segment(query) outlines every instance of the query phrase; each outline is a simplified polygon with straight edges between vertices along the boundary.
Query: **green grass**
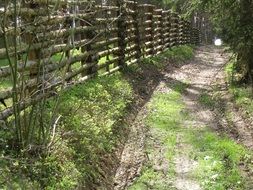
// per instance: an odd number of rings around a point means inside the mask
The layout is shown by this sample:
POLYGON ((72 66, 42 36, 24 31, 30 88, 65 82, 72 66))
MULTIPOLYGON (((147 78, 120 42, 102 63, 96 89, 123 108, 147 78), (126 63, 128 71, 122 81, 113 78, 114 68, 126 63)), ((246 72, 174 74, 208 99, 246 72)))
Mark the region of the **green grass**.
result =
POLYGON ((9 65, 9 61, 6 59, 0 59, 0 67, 7 66, 9 65))
POLYGON ((233 96, 235 103, 241 108, 245 110, 249 117, 252 117, 253 115, 253 91, 251 85, 245 84, 237 84, 236 81, 236 75, 234 69, 235 69, 234 65, 236 64, 235 61, 236 60, 231 60, 227 65, 225 68, 225 70, 227 81, 229 84, 229 90, 230 92, 233 96))
POLYGON ((128 190, 145 190, 149 189, 162 190, 174 190, 170 187, 172 186, 168 186, 165 181, 161 180, 163 178, 163 174, 154 170, 155 169, 151 168, 145 167, 147 168, 144 168, 140 178, 138 180, 135 184, 128 188, 128 190))
MULTIPOLYGON (((197 167, 190 175, 191 179, 198 181, 204 190, 226 190, 230 189, 239 190, 246 190, 247 186, 247 179, 241 174, 240 165, 243 163, 252 170, 253 166, 251 162, 253 153, 229 138, 226 135, 220 134, 210 130, 208 126, 202 126, 196 127, 190 126, 186 127, 183 122, 186 120, 194 120, 193 116, 185 110, 185 106, 182 100, 182 94, 188 86, 187 83, 179 83, 170 84, 171 91, 167 94, 161 93, 156 93, 152 98, 149 107, 150 112, 147 118, 147 125, 152 129, 158 130, 160 134, 164 134, 160 138, 166 148, 165 157, 168 160, 169 168, 167 175, 172 182, 176 177, 174 160, 177 153, 182 150, 177 150, 177 136, 179 135, 186 145, 188 146, 183 148, 183 152, 182 154, 197 162, 197 167)), ((132 190, 142 190, 149 189, 151 183, 153 189, 161 190, 164 189, 174 189, 170 186, 166 186, 164 182, 164 178, 159 171, 153 170, 151 161, 148 161, 142 171, 141 175, 129 189, 132 190), (151 182, 156 181, 156 183, 151 182)), ((214 100, 207 93, 202 93, 199 99, 200 103, 210 108, 215 104, 214 100)), ((155 147, 146 147, 148 155, 155 154, 155 147)))
MULTIPOLYGON (((28 156, 20 157, 10 143, 13 142, 13 135, 10 128, 6 129, 0 128, 0 155, 2 155, 0 162, 0 188, 7 189, 74 189, 80 186, 85 189, 94 184, 98 183, 101 178, 106 175, 102 169, 107 159, 108 154, 113 152, 117 143, 122 139, 122 132, 127 126, 120 122, 126 113, 126 109, 133 96, 133 91, 131 86, 119 72, 113 75, 102 77, 98 77, 88 81, 84 85, 79 85, 67 91, 61 92, 58 98, 52 99, 46 103, 46 109, 43 113, 46 124, 46 131, 52 135, 51 118, 61 116, 56 128, 55 139, 57 140, 54 145, 46 155, 35 151, 28 154, 28 156), (55 107, 57 101, 59 105, 55 107), (52 112, 56 109, 55 113, 52 112)), ((180 94, 185 87, 179 85, 174 87, 175 91, 167 97, 162 94, 157 94, 158 110, 169 112, 169 114, 163 115, 163 119, 155 120, 156 111, 149 118, 150 125, 156 124, 163 129, 166 135, 163 141, 168 147, 168 151, 165 156, 169 159, 173 159, 173 153, 176 141, 176 137, 173 128, 177 128, 179 124, 177 117, 185 114, 180 112, 183 108, 183 104, 173 103, 180 99, 180 94), (164 126, 167 121, 170 127, 164 126), (162 105, 167 101, 166 105, 162 105)), ((31 142, 32 147, 37 147, 37 134, 41 130, 38 119, 34 119, 35 121, 34 125, 35 135, 31 142)), ((147 168, 147 174, 144 180, 157 174, 153 171, 147 168)), ((57 54, 52 58, 58 61, 61 59, 61 54, 57 54)), ((168 173, 173 176, 173 163, 168 173)), ((166 189, 162 182, 156 187, 166 189)), ((101 58, 100 63, 104 63, 105 58, 101 58)), ((135 67, 134 71, 138 70, 138 66, 135 67)), ((159 63, 164 67, 165 63, 159 63)), ((75 54, 80 53, 76 50, 75 54)), ((50 141, 51 137, 46 140, 50 141)), ((156 68, 160 67, 156 64, 156 68)))
MULTIPOLYGON (((56 62, 58 62, 64 59, 66 59, 66 57, 65 52, 62 52, 58 53, 52 56, 51 59, 56 62)), ((70 57, 73 56, 74 56, 78 55, 82 53, 81 51, 81 47, 78 51, 78 49, 74 49, 70 51, 70 57)), ((71 69, 76 70, 80 68, 81 66, 81 62, 75 62, 77 63, 73 63, 71 66, 71 69)))
POLYGON ((239 86, 235 85, 230 87, 230 91, 233 95, 235 102, 238 106, 244 109, 250 117, 253 116, 253 100, 252 87, 248 86, 239 86))
POLYGON ((170 59, 172 59, 172 61, 181 62, 191 59, 194 55, 194 52, 192 47, 187 45, 182 45, 180 46, 176 46, 171 48, 171 50, 166 51, 164 55, 170 59))
POLYGON ((226 79, 229 84, 232 84, 234 79, 235 62, 235 60, 231 60, 225 67, 225 69, 226 79))
MULTIPOLYGON (((181 84, 177 84, 174 86, 176 90, 172 90, 170 93, 166 94, 160 93, 156 93, 153 97, 149 105, 150 112, 146 120, 148 127, 158 130, 161 135, 160 139, 163 145, 162 146, 166 147, 166 152, 163 153, 168 162, 169 163, 167 175, 171 181, 175 178, 175 165, 173 161, 174 157, 176 153, 176 137, 178 132, 181 131, 182 125, 182 121, 189 116, 183 111, 185 107, 182 101, 180 92, 184 91, 187 85, 181 84)), ((146 167, 143 168, 140 178, 128 189, 131 190, 142 190, 149 189, 149 187, 153 187, 150 189, 165 190, 169 189, 173 190, 171 183, 164 181, 163 173, 153 170, 151 163, 148 162, 146 167)), ((155 147, 146 147, 148 155, 151 157, 156 152, 151 149, 155 147)))
POLYGON ((225 136, 219 136, 207 128, 203 128, 202 130, 191 130, 186 132, 185 136, 187 140, 193 147, 191 157, 198 162, 198 167, 192 175, 199 181, 205 190, 223 190, 232 189, 241 190, 245 190, 245 180, 242 176, 239 167, 240 163, 244 161, 244 158, 248 157, 251 153, 244 148, 243 146, 239 145, 227 137, 225 136))
POLYGON ((156 105, 150 109, 152 109, 152 113, 148 118, 148 125, 152 127, 157 127, 161 129, 168 130, 170 130, 178 128, 179 123, 181 116, 181 115, 180 111, 183 110, 184 106, 179 100, 180 100, 180 93, 176 92, 177 91, 173 91, 169 94, 163 94, 159 93, 155 95, 153 101, 152 99, 152 104, 156 105))
MULTIPOLYGON (((152 110, 148 118, 148 125, 151 127, 160 129, 162 133, 166 135, 166 140, 164 144, 167 148, 166 157, 169 161, 169 167, 170 169, 167 175, 172 179, 175 179, 175 167, 173 162, 176 152, 181 150, 176 150, 176 136, 181 135, 185 142, 187 144, 191 145, 189 149, 183 151, 186 155, 197 162, 198 166, 195 171, 192 172, 191 177, 199 182, 204 190, 225 190, 230 189, 245 190, 246 179, 242 176, 239 166, 247 158, 251 159, 252 153, 226 136, 220 136, 214 132, 209 130, 207 126, 200 129, 190 128, 184 128, 181 123, 190 116, 183 112, 184 106, 178 92, 173 91, 169 94, 156 94, 153 98, 150 109, 152 110)), ((152 167, 144 168, 141 176, 129 190, 145 189, 148 187, 143 184, 148 184, 154 175, 156 181, 162 180, 159 173, 154 173, 152 167)), ((167 189, 162 186, 156 186, 156 189, 167 189)))
POLYGON ((11 87, 12 86, 12 82, 10 78, 6 78, 2 79, 1 77, 0 82, 0 90, 3 90, 11 87))
MULTIPOLYGON (((68 140, 68 148, 74 151, 73 156, 79 159, 72 160, 74 163, 74 169, 80 172, 81 176, 75 179, 77 183, 81 179, 88 182, 90 178, 95 179, 99 176, 99 165, 98 165, 103 157, 98 155, 105 154, 111 152, 117 140, 117 130, 115 125, 125 113, 124 111, 126 107, 131 100, 132 94, 132 90, 128 83, 124 80, 120 74, 116 74, 114 75, 95 79, 88 82, 84 85, 81 85, 63 94, 61 100, 59 107, 60 113, 63 117, 62 126, 64 127, 64 131, 68 131, 73 134, 68 140), (89 163, 91 159, 93 163, 89 163)), ((69 189, 65 187, 56 187, 63 189, 69 189)), ((54 180, 51 184, 55 184, 54 180)))
MULTIPOLYGON (((4 78, 0 78, 0 91, 5 89, 9 87, 11 87, 12 83, 10 77, 6 78, 8 77, 4 78)), ((7 59, 0 59, 0 67, 4 67, 9 65, 9 63, 7 59)))
POLYGON ((166 65, 166 61, 170 60, 168 61, 175 63, 181 63, 191 59, 194 57, 194 48, 190 46, 186 45, 180 45, 182 46, 178 46, 172 47, 172 48, 165 51, 161 54, 150 58, 144 58, 143 61, 148 64, 152 64, 156 66, 159 69, 163 69, 166 65))
MULTIPOLYGON (((168 162, 169 163, 167 175, 171 181, 175 178, 175 165, 173 161, 176 153, 176 141, 177 135, 182 129, 182 122, 189 117, 188 113, 184 111, 185 107, 182 100, 182 94, 188 86, 188 82, 180 83, 182 82, 176 82, 173 84, 167 84, 171 87, 171 92, 167 94, 161 93, 156 93, 152 98, 149 104, 149 108, 150 112, 146 119, 146 123, 149 128, 157 130, 161 133, 160 139, 162 143, 166 148, 166 152, 163 153, 168 162)), ((152 163, 148 162, 142 170, 141 175, 129 189, 130 190, 144 190, 148 189, 167 190, 167 189, 174 190, 172 184, 167 181, 164 181, 164 174, 152 168, 152 163)), ((156 56, 152 58, 144 59, 144 63, 154 65, 158 69, 163 69, 166 65, 166 61, 169 59, 176 63, 180 63, 192 58, 194 56, 193 52, 193 48, 188 46, 181 46, 177 47, 174 47, 160 55, 156 56)), ((149 156, 150 157, 154 156, 155 152, 152 147, 146 147, 146 151, 149 156)))
MULTIPOLYGON (((105 56, 101 58, 100 59, 98 62, 99 66, 101 64, 104 64, 107 60, 107 56, 105 56)), ((113 55, 109 55, 108 59, 111 60, 113 57, 113 55)))
MULTIPOLYGON (((126 127, 124 123, 120 123, 121 119, 126 113, 125 111, 127 106, 132 100, 132 91, 131 87, 121 74, 117 73, 109 76, 95 78, 81 85, 79 85, 65 92, 61 93, 59 99, 52 99, 46 103, 46 108, 44 117, 48 117, 52 116, 56 101, 59 101, 59 105, 56 111, 56 116, 62 116, 57 126, 55 139, 57 139, 53 148, 49 151, 47 155, 41 155, 35 159, 31 155, 27 157, 21 158, 17 157, 15 151, 8 148, 10 142, 13 135, 8 135, 4 128, 0 130, 0 134, 5 134, 0 136, 1 148, 0 155, 4 155, 0 162, 1 169, 0 182, 0 188, 7 189, 74 189, 79 185, 87 189, 90 183, 92 184, 98 182, 102 175, 107 175, 101 171, 106 156, 113 151, 118 141, 122 138, 121 133, 126 127), (16 161, 14 165, 12 160, 16 161)), ((36 144, 36 138, 34 138, 31 144, 36 144)), ((36 131, 40 128, 35 126, 36 131)))

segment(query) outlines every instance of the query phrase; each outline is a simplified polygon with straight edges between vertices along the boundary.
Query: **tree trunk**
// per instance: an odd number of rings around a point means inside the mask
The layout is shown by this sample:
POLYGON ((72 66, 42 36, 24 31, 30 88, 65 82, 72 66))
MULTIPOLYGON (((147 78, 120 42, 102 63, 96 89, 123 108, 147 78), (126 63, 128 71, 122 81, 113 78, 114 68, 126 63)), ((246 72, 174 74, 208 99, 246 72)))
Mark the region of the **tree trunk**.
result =
POLYGON ((247 80, 244 82, 251 83, 252 85, 253 73, 253 53, 252 55, 253 49, 253 38, 252 34, 253 28, 252 22, 253 18, 253 1, 251 0, 241 0, 240 5, 240 27, 243 33, 243 40, 242 38, 243 47, 238 50, 239 61, 238 64, 239 64, 241 68, 245 68, 247 69, 245 73, 244 80, 247 80))

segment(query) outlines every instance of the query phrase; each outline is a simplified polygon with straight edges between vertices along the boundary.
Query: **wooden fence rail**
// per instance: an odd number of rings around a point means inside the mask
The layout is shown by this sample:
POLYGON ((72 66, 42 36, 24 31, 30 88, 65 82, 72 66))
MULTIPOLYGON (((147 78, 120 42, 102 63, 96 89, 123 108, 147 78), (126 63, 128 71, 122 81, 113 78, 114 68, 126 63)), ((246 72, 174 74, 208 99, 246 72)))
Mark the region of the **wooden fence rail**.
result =
POLYGON ((118 70, 131 64, 137 63, 141 58, 154 56, 161 53, 171 47, 184 44, 200 44, 200 31, 192 27, 190 23, 182 18, 176 13, 169 10, 159 9, 153 5, 149 4, 138 4, 138 2, 118 0, 110 5, 99 5, 92 1, 84 2, 68 3, 60 0, 58 6, 55 5, 53 0, 46 4, 44 1, 35 1, 31 3, 22 3, 18 11, 14 10, 13 6, 6 6, 0 13, 2 27, 0 31, 0 40, 6 41, 4 48, 0 48, 0 100, 6 100, 8 107, 0 106, 0 120, 5 120, 13 115, 12 98, 13 93, 12 78, 17 74, 16 94, 18 93, 20 111, 24 110, 42 99, 50 97, 58 93, 58 91, 64 87, 81 83, 93 76, 109 74, 118 70), (49 6, 50 3, 55 6, 49 6))

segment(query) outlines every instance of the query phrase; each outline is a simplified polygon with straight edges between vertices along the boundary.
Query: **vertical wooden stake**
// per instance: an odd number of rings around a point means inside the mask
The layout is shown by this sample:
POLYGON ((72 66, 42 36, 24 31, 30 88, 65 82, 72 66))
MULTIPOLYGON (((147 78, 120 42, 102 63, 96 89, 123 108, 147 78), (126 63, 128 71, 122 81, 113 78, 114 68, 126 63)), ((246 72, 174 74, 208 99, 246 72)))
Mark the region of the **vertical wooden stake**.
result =
POLYGON ((127 30, 126 23, 126 3, 122 0, 117 0, 117 2, 116 2, 119 9, 117 12, 118 20, 117 24, 118 30, 118 39, 119 37, 118 45, 119 49, 118 56, 119 58, 118 65, 124 67, 122 68, 126 67, 125 56, 125 52, 127 44, 125 39, 127 35, 126 34, 127 30))
POLYGON ((135 56, 138 61, 137 61, 138 63, 141 57, 141 43, 140 34, 139 19, 139 13, 138 4, 136 0, 134 2, 133 9, 134 13, 133 14, 134 26, 135 30, 134 35, 135 33, 135 41, 136 49, 135 47, 136 52, 136 56, 135 56))
MULTIPOLYGON (((91 41, 95 41, 96 32, 94 31, 87 31, 86 33, 81 35, 82 40, 83 39, 85 39, 89 42, 86 45, 81 48, 81 52, 83 53, 86 52, 89 54, 86 60, 82 60, 81 63, 83 65, 87 64, 88 65, 94 64, 94 63, 98 63, 97 57, 96 56, 94 51, 93 53, 92 44, 92 43, 96 43, 91 41)), ((95 66, 89 67, 86 71, 82 73, 82 76, 90 75, 96 73, 97 73, 97 64, 95 66)), ((94 25, 95 21, 92 19, 88 20, 90 21, 83 22, 85 21, 80 21, 80 25, 83 26, 89 26, 94 25)), ((93 10, 93 5, 92 3, 91 7, 87 13, 92 12, 93 10)))
POLYGON ((154 55, 155 54, 154 45, 154 38, 155 32, 154 17, 153 18, 154 10, 154 6, 149 6, 148 9, 148 13, 150 13, 150 16, 149 14, 148 18, 150 21, 150 25, 149 25, 151 29, 150 32, 150 43, 151 41, 150 45, 151 51, 150 50, 150 55, 154 55))

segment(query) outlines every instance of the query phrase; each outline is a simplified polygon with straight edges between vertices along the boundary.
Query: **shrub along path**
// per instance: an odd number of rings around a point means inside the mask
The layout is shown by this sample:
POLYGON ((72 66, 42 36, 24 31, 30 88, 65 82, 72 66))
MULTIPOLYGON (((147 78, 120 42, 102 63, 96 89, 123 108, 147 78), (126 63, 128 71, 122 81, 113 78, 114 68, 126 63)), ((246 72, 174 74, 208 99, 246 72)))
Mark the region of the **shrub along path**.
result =
POLYGON ((228 60, 228 56, 222 53, 223 49, 217 49, 211 46, 197 48, 195 57, 191 62, 180 67, 174 65, 168 65, 163 74, 163 78, 160 83, 154 91, 150 100, 142 109, 137 116, 130 131, 129 137, 121 156, 121 163, 115 176, 115 185, 114 189, 144 190, 148 189, 163 190, 225 190, 229 189, 246 190, 253 189, 252 178, 253 164, 251 159, 253 143, 252 134, 246 122, 241 119, 240 113, 233 109, 232 103, 228 102, 229 106, 223 102, 231 99, 225 99, 227 88, 224 78, 224 66, 228 60), (233 117, 226 117, 228 113, 232 113, 233 117))

